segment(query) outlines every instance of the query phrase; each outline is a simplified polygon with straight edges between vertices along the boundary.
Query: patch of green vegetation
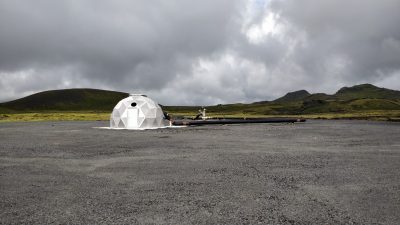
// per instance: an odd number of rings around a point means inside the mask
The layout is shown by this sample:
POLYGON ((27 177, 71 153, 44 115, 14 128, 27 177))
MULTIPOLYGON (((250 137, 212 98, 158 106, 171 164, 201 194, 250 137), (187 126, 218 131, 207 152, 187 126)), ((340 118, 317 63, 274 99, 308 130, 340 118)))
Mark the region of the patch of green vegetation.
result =
MULTIPOLYGON (((253 114, 240 112, 222 113, 209 112, 207 116, 218 118, 255 118, 278 117, 289 117, 307 119, 356 119, 369 120, 392 121, 397 121, 400 117, 400 110, 370 110, 366 111, 358 111, 342 113, 324 113, 302 114, 253 114)), ((174 117, 187 117, 192 118, 196 115, 192 113, 184 113, 171 111, 170 114, 174 117)))
POLYGON ((348 104, 352 109, 357 110, 396 110, 400 108, 400 102, 395 100, 379 99, 358 99, 352 101, 348 104))
MULTIPOLYGON (((308 119, 358 119, 371 120, 394 121, 400 121, 400 110, 376 110, 374 111, 363 111, 348 113, 330 113, 298 114, 260 114, 237 112, 224 113, 216 112, 207 113, 207 116, 218 118, 254 118, 277 117, 290 117, 308 119)), ((20 113, 0 114, 0 122, 12 122, 35 121, 108 121, 110 117, 110 112, 40 112, 38 113, 20 113)), ((169 111, 173 118, 184 117, 189 118, 193 118, 196 113, 191 112, 169 111)))
POLYGON ((48 112, 46 113, 18 113, 4 114, 0 114, 0 122, 13 122, 34 121, 105 121, 110 119, 110 113, 90 112, 48 112))

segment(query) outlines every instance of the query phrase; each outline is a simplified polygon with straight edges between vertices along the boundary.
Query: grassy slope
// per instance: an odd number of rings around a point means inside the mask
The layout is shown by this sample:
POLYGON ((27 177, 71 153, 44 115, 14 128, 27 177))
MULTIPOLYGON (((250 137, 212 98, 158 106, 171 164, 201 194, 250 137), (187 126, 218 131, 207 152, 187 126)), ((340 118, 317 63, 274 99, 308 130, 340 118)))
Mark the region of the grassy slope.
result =
MULTIPOLYGON (((242 117, 293 116, 305 118, 324 118, 328 119, 341 118, 371 118, 375 119, 400 118, 400 91, 395 91, 376 87, 372 85, 365 84, 347 88, 343 88, 333 95, 327 95, 322 93, 314 94, 310 94, 305 91, 292 92, 281 98, 271 102, 267 101, 249 104, 233 104, 209 106, 207 108, 208 115, 219 117, 242 117)), ((61 90, 42 92, 20 99, 6 103, 0 104, 0 121, 27 121, 50 120, 108 120, 110 113, 117 102, 128 95, 127 93, 116 92, 92 89, 69 89, 65 90, 61 90)), ((176 116, 194 116, 200 107, 196 106, 163 106, 164 111, 176 116)))
POLYGON ((310 92, 309 94, 306 90, 298 90, 300 91, 290 92, 288 93, 282 97, 275 100, 273 101, 276 102, 283 102, 298 101, 310 96, 310 92))
POLYGON ((381 99, 400 99, 400 91, 397 91, 384 88, 379 88, 370 84, 361 84, 363 85, 358 85, 351 87, 345 87, 340 89, 334 96, 336 98, 342 100, 362 99, 366 98, 381 99))
POLYGON ((111 111, 118 101, 128 96, 128 94, 126 93, 93 89, 66 89, 64 90, 55 90, 42 92, 12 101, 0 104, 0 110, 11 112, 27 112, 50 111, 79 111, 83 110, 86 111, 90 110, 103 111, 111 111))

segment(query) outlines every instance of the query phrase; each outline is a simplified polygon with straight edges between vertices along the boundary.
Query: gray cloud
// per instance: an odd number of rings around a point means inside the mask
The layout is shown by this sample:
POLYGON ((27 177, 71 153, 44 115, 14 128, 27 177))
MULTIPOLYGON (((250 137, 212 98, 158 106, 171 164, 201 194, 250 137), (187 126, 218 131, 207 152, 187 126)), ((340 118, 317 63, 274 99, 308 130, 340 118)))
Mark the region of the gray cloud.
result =
MULTIPOLYGON (((321 1, 311 0, 299 1, 290 0, 286 1, 274 1, 271 7, 279 13, 281 22, 288 24, 295 34, 301 34, 305 37, 303 43, 297 46, 291 60, 301 66, 311 76, 318 79, 325 79, 348 84, 363 82, 379 82, 400 69, 400 30, 395 28, 400 20, 398 12, 400 8, 400 2, 395 0, 371 1, 352 0, 348 1, 321 1)), ((399 88, 399 85, 391 87, 399 88)))
POLYGON ((77 87, 103 88, 131 92, 143 92, 155 98, 162 104, 212 104, 232 102, 248 102, 276 98, 288 91, 300 89, 322 92, 332 92, 341 86, 367 82, 400 90, 400 32, 398 28, 400 3, 396 0, 372 1, 352 0, 348 1, 286 0, 236 0, 207 0, 194 3, 182 0, 170 1, 155 0, 151 1, 105 0, 74 1, 70 0, 52 1, 0 0, 0 101, 9 100, 42 90, 77 87))

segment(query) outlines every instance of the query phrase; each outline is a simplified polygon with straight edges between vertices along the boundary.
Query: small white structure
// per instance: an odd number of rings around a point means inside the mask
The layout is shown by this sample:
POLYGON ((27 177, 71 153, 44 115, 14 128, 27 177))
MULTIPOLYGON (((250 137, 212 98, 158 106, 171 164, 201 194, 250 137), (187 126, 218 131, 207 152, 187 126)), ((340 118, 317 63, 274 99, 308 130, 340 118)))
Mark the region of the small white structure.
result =
POLYGON ((110 128, 129 129, 153 129, 166 127, 169 123, 169 121, 165 119, 164 114, 160 106, 156 102, 144 95, 138 94, 131 94, 130 96, 122 100, 115 106, 111 115, 110 122, 110 128))

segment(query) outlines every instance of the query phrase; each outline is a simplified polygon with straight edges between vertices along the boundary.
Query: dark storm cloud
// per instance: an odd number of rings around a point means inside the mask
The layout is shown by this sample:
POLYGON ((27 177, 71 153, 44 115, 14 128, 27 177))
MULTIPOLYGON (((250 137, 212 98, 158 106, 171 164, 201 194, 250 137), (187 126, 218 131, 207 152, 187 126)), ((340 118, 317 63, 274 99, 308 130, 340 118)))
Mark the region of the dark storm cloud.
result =
POLYGON ((400 4, 398 0, 369 1, 353 0, 347 1, 327 0, 323 1, 311 0, 258 0, 254 1, 208 0, 195 2, 182 0, 172 1, 153 0, 149 1, 136 1, 120 0, 116 1, 96 0, 79 1, 65 0, 56 1, 46 0, 29 1, 21 0, 0 0, 0 101, 18 97, 41 90, 76 87, 88 87, 147 93, 165 104, 208 104, 271 99, 289 91, 306 88, 312 91, 333 91, 343 85, 370 82, 400 90, 400 29, 398 29, 400 4))
MULTIPOLYGON (((0 70, 2 74, 2 80, 6 80, 8 74, 24 71, 35 70, 26 76, 40 77, 44 70, 53 71, 62 68, 70 68, 83 80, 93 81, 115 89, 122 89, 128 91, 139 87, 143 89, 160 89, 168 81, 174 79, 177 72, 188 73, 193 58, 219 51, 224 48, 228 37, 227 31, 234 22, 237 5, 228 0, 222 1, 202 1, 194 3, 189 1, 58 1, 45 0, 33 1, 2 1, 0 3, 0 70)), ((53 88, 54 82, 43 83, 38 81, 42 88, 53 88)), ((61 77, 59 73, 48 76, 61 77)), ((20 81, 17 79, 14 85, 18 86, 20 81)), ((79 82, 70 86, 81 86, 79 82)), ((34 86, 30 89, 40 90, 34 86)))

